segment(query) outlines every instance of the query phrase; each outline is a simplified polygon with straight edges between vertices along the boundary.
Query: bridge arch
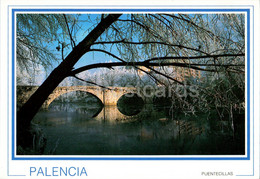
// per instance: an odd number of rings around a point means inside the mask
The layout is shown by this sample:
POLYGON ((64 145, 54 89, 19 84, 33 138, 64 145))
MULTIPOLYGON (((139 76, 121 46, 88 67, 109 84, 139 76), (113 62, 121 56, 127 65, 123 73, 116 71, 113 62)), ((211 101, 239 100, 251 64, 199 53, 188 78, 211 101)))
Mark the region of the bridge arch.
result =
MULTIPOLYGON (((118 100, 124 95, 128 93, 135 93, 139 94, 137 89, 133 87, 107 87, 107 89, 102 88, 95 86, 66 86, 62 87, 58 87, 54 90, 52 94, 50 94, 48 98, 43 105, 42 108, 48 108, 52 101, 56 99, 59 96, 66 93, 74 91, 81 91, 89 93, 97 97, 103 104, 108 106, 111 105, 117 105, 118 100)), ((22 106, 38 88, 38 86, 17 86, 17 101, 20 106, 22 106)), ((141 94, 142 100, 146 103, 150 103, 150 102, 152 98, 148 98, 145 96, 141 94)))
POLYGON ((43 108, 45 108, 47 109, 52 102, 57 98, 62 95, 71 92, 78 91, 85 92, 92 95, 98 99, 99 99, 102 104, 104 104, 103 98, 103 94, 102 90, 98 90, 95 88, 96 89, 90 88, 84 88, 84 86, 80 87, 75 87, 71 86, 73 87, 64 87, 66 88, 60 87, 56 88, 53 92, 48 98, 45 102, 43 106, 43 108))
POLYGON ((141 112, 145 103, 144 100, 144 98, 137 93, 133 92, 129 92, 129 93, 124 94, 118 99, 117 104, 117 109, 123 114, 127 116, 134 116, 141 112))

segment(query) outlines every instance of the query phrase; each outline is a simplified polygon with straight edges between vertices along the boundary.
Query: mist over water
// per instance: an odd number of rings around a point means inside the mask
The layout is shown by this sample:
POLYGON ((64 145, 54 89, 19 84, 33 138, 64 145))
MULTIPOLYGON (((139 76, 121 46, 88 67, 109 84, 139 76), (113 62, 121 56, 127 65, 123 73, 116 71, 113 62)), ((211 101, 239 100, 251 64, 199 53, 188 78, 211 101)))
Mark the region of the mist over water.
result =
POLYGON ((230 130, 228 121, 206 120, 205 115, 194 117, 188 117, 176 115, 174 111, 170 110, 170 106, 138 105, 133 106, 129 111, 135 110, 138 114, 132 115, 123 115, 124 110, 119 110, 117 106, 106 106, 102 108, 98 105, 83 103, 52 103, 48 111, 40 111, 35 118, 33 122, 38 124, 42 127, 47 139, 47 145, 43 154, 66 155, 193 155, 244 154, 244 143, 243 136, 239 135, 244 129, 242 125, 238 126, 239 131, 235 134, 230 130))

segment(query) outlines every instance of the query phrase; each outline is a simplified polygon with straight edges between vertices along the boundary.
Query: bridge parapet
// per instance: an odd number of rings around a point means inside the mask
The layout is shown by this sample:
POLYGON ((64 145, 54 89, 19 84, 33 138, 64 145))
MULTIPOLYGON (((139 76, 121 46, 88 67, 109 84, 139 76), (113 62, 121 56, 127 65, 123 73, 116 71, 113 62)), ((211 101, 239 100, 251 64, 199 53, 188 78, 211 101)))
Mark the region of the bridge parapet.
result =
MULTIPOLYGON (((137 88, 131 87, 106 87, 109 89, 100 88, 102 87, 92 86, 64 86, 60 87, 56 87, 52 94, 50 94, 48 98, 45 102, 42 107, 44 108, 48 108, 48 107, 51 103, 51 102, 61 95, 70 92, 77 91, 81 91, 89 93, 95 96, 105 105, 117 105, 117 102, 121 96, 122 96, 129 93, 135 93, 140 94, 140 98, 141 96, 145 102, 149 101, 139 92, 137 88)), ((17 86, 16 90, 17 94, 17 104, 18 108, 23 105, 38 88, 38 86, 17 86)))

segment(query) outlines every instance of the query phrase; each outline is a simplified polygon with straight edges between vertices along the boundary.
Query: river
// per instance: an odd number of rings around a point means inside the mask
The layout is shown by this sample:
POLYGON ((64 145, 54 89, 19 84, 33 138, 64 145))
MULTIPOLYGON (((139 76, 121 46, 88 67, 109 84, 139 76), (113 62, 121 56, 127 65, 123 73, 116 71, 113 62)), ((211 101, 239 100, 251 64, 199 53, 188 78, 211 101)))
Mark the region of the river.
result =
POLYGON ((97 105, 90 105, 86 103, 52 103, 48 110, 39 112, 34 119, 33 122, 41 126, 47 139, 47 144, 44 153, 46 155, 142 155, 228 155, 245 154, 244 139, 244 128, 243 121, 235 126, 235 130, 232 130, 228 121, 208 120, 205 113, 195 117, 182 115, 170 110, 170 106, 156 106, 152 105, 136 106, 132 108, 119 108, 116 106, 106 106, 102 108, 97 105))

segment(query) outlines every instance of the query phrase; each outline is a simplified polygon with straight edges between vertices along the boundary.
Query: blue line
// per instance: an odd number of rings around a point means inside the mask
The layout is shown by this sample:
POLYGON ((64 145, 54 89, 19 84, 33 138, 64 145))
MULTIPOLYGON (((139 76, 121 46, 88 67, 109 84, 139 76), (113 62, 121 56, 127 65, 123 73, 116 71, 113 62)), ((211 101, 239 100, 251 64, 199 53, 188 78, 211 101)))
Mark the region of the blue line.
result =
POLYGON ((15 87, 15 77, 14 79, 15 72, 14 74, 15 70, 14 68, 15 60, 15 46, 14 48, 15 44, 15 14, 14 16, 15 12, 13 10, 12 12, 12 65, 13 63, 12 68, 12 105, 13 103, 12 108, 12 127, 13 131, 12 136, 12 159, 14 159, 14 147, 15 143, 14 145, 15 138, 14 133, 15 127, 14 129, 15 118, 14 120, 15 116, 15 105, 14 107, 15 101, 14 102, 15 97, 14 95, 15 95, 14 91, 15 87))
POLYGON ((248 123, 247 124, 247 146, 248 148, 247 153, 250 161, 250 12, 251 11, 247 10, 247 56, 248 54, 247 63, 248 70, 247 73, 247 87, 248 85, 247 94, 247 116, 248 114, 247 119, 248 123))
POLYGON ((112 158, 106 157, 90 158, 84 157, 86 158, 74 158, 76 157, 68 158, 53 158, 49 157, 43 158, 30 158, 26 157, 24 158, 15 158, 15 160, 247 160, 247 158, 219 158, 215 157, 211 158, 190 158, 192 157, 186 158, 175 158, 171 157, 167 158, 157 157, 148 158, 142 157, 130 157, 116 158, 110 157, 112 158))
POLYGON ((146 12, 144 11, 151 12, 164 12, 168 11, 173 12, 171 11, 184 12, 198 12, 196 11, 205 12, 245 12, 243 11, 247 12, 249 10, 247 9, 13 9, 14 11, 19 12, 58 12, 70 12, 72 11, 77 12, 81 11, 86 12, 124 12, 146 12))
MULTIPOLYGON (((253 52, 253 177, 254 175, 254 158, 255 160, 254 155, 254 148, 255 150, 254 145, 254 141, 255 143, 254 138, 254 103, 255 105, 254 100, 254 48, 252 48, 253 52)), ((254 22, 253 24, 253 47, 254 45, 254 22)), ((253 8, 253 18, 252 16, 253 19, 253 23, 254 21, 254 5, 253 8)))
MULTIPOLYGON (((254 145, 255 147, 254 142, 255 142, 254 139, 254 134, 255 136, 254 129, 254 103, 255 105, 254 100, 254 88, 255 90, 254 85, 254 48, 253 49, 252 47, 253 53, 253 177, 254 175, 254 165, 255 167, 254 163, 255 165, 254 161, 255 157, 254 159, 254 151, 255 153, 254 148, 255 150, 254 145)), ((253 24, 253 47, 254 47, 254 22, 253 24)), ((254 5, 253 8, 253 15, 252 19, 253 17, 253 23, 254 21, 254 5)))
MULTIPOLYGON (((254 176, 254 48, 252 48, 253 52, 252 56, 253 64, 253 69, 252 67, 253 73, 253 85, 252 83, 253 87, 253 96, 252 101, 253 101, 252 105, 253 103, 253 109, 252 107, 253 113, 253 137, 252 135, 253 139, 253 158, 252 156, 253 160, 253 172, 252 176, 254 176)), ((252 37, 253 37, 252 40, 252 44, 254 44, 254 23, 252 24, 253 28, 253 32, 252 37)), ((254 9, 253 7, 253 13, 252 11, 253 15, 252 19, 253 17, 253 23, 254 21, 254 9)))
MULTIPOLYGON (((99 8, 102 7, 133 7, 137 8, 144 7, 148 8, 149 7, 169 7, 175 7, 173 8, 180 7, 190 7, 188 8, 195 7, 213 7, 211 8, 218 7, 247 7, 252 7, 252 5, 46 5, 43 7, 88 7, 86 8, 93 7, 99 8)), ((39 5, 13 5, 10 7, 39 7, 39 5)))
POLYGON ((249 14, 250 10, 248 9, 12 9, 12 67, 12 160, 250 160, 250 49, 249 51, 250 45, 250 18, 249 14), (248 137, 247 143, 248 153, 247 157, 241 157, 237 158, 233 157, 221 158, 214 157, 210 158, 172 158, 174 157, 166 158, 158 158, 154 157, 150 158, 135 157, 113 158, 106 158, 102 157, 96 158, 86 158, 88 157, 82 158, 53 158, 49 157, 43 158, 19 158, 15 157, 14 152, 15 154, 14 147, 14 138, 15 140, 14 131, 14 125, 15 121, 14 116, 15 103, 14 98, 15 93, 14 92, 15 87, 14 84, 14 65, 15 61, 14 56, 15 56, 14 47, 14 42, 15 32, 14 28, 15 26, 14 22, 15 16, 15 12, 25 12, 30 12, 69 12, 73 11, 78 12, 78 11, 91 12, 123 12, 121 11, 130 12, 145 12, 143 11, 152 12, 164 12, 168 11, 173 12, 173 11, 182 12, 193 12, 197 11, 206 12, 245 12, 249 15, 247 16, 248 40, 247 46, 248 62, 248 74, 247 78, 248 86, 247 97, 248 95, 248 101, 247 110, 249 111, 248 115, 247 132, 247 139, 248 137))
MULTIPOLYGON (((9 85, 10 80, 9 73, 9 67, 8 69, 7 67, 7 79, 8 77, 7 84, 7 98, 8 96, 7 103, 7 120, 8 118, 7 125, 7 175, 9 175, 9 147, 10 143, 9 142, 9 121, 10 123, 9 118, 9 100, 8 100, 10 96, 8 95, 10 95, 9 91, 9 87, 10 83, 9 85)), ((8 67, 11 65, 10 64, 10 58, 9 53, 10 51, 9 40, 7 40, 7 50, 8 54, 7 58, 8 62, 8 67)), ((9 7, 7 13, 8 20, 7 18, 8 22, 7 27, 8 39, 10 35, 9 26, 10 19, 9 18, 9 7)), ((13 75, 13 72, 12 73, 13 75)))

